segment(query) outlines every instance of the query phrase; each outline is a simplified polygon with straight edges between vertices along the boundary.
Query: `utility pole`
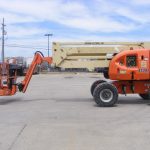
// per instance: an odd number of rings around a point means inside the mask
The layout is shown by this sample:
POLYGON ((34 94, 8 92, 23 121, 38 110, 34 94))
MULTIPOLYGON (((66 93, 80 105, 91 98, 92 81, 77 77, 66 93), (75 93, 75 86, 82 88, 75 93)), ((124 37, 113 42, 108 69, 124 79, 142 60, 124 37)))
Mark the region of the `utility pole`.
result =
POLYGON ((4 19, 3 17, 2 30, 2 46, 1 57, 1 61, 4 62, 5 54, 4 56, 4 51, 5 37, 6 33, 5 28, 6 25, 4 23, 4 19))
POLYGON ((44 35, 48 37, 48 58, 49 56, 49 37, 51 36, 52 38, 53 34, 46 34, 44 35))

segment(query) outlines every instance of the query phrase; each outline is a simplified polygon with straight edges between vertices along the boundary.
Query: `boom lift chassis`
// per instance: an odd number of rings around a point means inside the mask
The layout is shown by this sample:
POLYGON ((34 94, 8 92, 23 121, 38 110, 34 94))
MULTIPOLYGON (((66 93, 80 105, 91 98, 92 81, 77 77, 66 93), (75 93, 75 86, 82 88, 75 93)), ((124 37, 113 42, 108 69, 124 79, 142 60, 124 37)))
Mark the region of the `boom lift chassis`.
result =
POLYGON ((118 98, 118 94, 125 94, 123 95, 130 94, 139 94, 139 96, 146 100, 150 99, 150 50, 146 49, 141 49, 137 50, 129 50, 121 52, 113 57, 109 64, 107 75, 109 75, 106 77, 112 81, 108 82, 107 82, 103 80, 99 80, 94 82, 91 87, 91 93, 94 98, 95 102, 100 106, 112 106, 117 102, 118 98))

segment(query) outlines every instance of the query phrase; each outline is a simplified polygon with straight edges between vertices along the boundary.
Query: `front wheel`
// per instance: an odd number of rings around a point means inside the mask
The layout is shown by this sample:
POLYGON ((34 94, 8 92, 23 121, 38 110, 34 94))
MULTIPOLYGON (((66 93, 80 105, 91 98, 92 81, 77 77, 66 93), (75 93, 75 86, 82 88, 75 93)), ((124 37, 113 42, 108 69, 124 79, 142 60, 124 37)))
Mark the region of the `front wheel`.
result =
POLYGON ((117 103, 118 99, 118 92, 115 86, 109 83, 102 83, 98 85, 95 89, 93 95, 94 98, 96 103, 99 105, 97 106, 106 107, 110 107, 117 103))
POLYGON ((145 100, 150 100, 150 94, 148 93, 144 94, 139 94, 139 96, 145 100))

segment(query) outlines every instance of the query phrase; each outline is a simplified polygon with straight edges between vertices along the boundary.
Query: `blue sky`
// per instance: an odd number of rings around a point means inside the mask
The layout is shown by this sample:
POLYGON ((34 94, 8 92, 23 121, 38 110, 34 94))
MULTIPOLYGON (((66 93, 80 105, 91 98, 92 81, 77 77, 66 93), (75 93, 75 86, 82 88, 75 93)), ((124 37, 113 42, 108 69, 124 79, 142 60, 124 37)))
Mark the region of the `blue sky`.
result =
POLYGON ((51 42, 54 41, 150 41, 150 0, 129 0, 131 1, 123 0, 0 0, 0 20, 4 17, 7 25, 6 29, 7 31, 5 52, 5 56, 33 56, 33 55, 37 48, 41 48, 41 51, 45 54, 47 54, 47 38, 43 36, 46 33, 53 33, 53 37, 50 38, 51 42))

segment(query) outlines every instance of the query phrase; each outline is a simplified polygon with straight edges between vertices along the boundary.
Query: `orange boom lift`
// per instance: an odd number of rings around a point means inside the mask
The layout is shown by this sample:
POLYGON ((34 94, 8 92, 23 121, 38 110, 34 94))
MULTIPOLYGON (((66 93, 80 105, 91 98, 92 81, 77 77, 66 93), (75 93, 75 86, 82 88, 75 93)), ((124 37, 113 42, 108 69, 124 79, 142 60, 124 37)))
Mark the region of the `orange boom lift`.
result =
POLYGON ((103 80, 99 80, 94 82, 91 87, 91 92, 94 98, 96 103, 100 106, 109 107, 107 106, 112 106, 117 102, 118 98, 118 94, 138 94, 144 99, 150 99, 150 94, 149 96, 150 88, 150 50, 143 49, 137 50, 136 50, 130 49, 132 50, 123 51, 113 56, 111 60, 110 59, 109 67, 104 69, 100 68, 100 72, 101 72, 105 73, 105 77, 106 77, 112 81, 107 82, 103 80))
POLYGON ((24 79, 21 83, 16 83, 17 77, 17 66, 15 65, 10 64, 2 62, 0 65, 0 96, 11 96, 15 94, 18 90, 21 92, 25 93, 25 92, 27 88, 33 73, 36 66, 36 65, 40 64, 45 61, 49 63, 50 65, 52 62, 52 58, 50 57, 44 57, 42 53, 38 51, 35 54, 34 58, 30 67, 28 70, 24 79))

